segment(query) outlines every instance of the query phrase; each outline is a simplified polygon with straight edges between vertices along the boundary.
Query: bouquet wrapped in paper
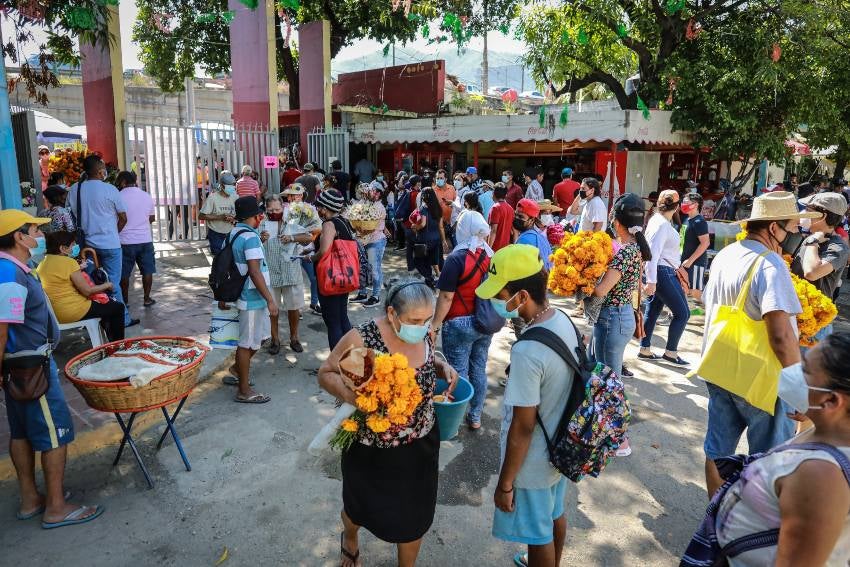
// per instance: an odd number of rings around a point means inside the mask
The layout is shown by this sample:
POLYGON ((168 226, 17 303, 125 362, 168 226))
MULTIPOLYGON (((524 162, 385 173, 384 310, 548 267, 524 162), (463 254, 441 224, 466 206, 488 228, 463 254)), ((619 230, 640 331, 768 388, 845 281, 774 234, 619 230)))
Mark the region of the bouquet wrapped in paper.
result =
POLYGON ((337 411, 334 417, 319 433, 309 445, 308 450, 312 455, 319 455, 327 447, 345 451, 355 440, 359 431, 366 429, 378 434, 406 427, 423 397, 415 378, 415 372, 404 355, 380 353, 368 348, 352 348, 342 356, 339 365, 339 371, 346 386, 356 393, 356 406, 344 402, 337 411))
POLYGON ((358 233, 365 234, 373 232, 380 226, 386 216, 386 212, 383 206, 377 201, 363 200, 354 202, 344 211, 343 216, 350 221, 351 225, 358 233))

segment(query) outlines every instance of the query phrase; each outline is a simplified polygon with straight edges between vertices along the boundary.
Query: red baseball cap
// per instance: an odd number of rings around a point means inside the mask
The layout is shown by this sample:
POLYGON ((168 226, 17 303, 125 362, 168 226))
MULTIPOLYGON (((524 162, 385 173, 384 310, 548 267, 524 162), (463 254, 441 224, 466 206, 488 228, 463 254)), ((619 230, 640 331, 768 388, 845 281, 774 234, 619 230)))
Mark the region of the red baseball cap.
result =
POLYGON ((532 218, 539 218, 540 212, 540 208, 537 202, 531 199, 523 198, 517 204, 516 210, 522 212, 532 218))

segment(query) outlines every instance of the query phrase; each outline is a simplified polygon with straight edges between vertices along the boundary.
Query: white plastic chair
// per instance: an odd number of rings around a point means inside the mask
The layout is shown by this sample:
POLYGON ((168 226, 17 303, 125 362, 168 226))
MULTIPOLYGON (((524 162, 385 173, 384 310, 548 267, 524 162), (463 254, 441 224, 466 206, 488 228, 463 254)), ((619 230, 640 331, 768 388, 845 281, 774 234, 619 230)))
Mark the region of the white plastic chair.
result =
MULTIPOLYGON (((102 328, 100 324, 101 318, 91 318, 85 319, 75 322, 64 324, 59 323, 59 328, 60 332, 65 330, 84 329, 86 330, 93 348, 100 346, 106 342, 102 328)), ((51 312, 55 313, 46 294, 44 294, 50 308, 51 312)))

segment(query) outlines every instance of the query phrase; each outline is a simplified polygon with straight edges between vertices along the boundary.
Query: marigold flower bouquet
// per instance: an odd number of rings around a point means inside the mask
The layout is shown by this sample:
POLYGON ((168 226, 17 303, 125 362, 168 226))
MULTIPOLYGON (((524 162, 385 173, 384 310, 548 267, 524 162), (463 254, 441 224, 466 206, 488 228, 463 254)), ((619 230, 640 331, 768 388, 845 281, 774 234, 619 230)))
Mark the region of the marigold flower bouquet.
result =
POLYGON ((424 398, 415 377, 415 370, 409 366, 407 358, 399 353, 393 354, 377 353, 371 349, 357 348, 346 353, 340 363, 340 372, 346 385, 357 394, 355 406, 345 403, 341 405, 335 416, 312 441, 308 449, 311 454, 317 455, 326 447, 343 451, 349 448, 356 438, 359 431, 367 429, 377 434, 400 430, 408 424, 415 410, 424 398))
POLYGON ((553 266, 549 275, 548 288, 560 296, 591 295, 598 280, 605 272, 609 263, 613 257, 613 245, 611 237, 603 232, 581 231, 575 234, 566 234, 560 244, 560 248, 551 256, 553 266))

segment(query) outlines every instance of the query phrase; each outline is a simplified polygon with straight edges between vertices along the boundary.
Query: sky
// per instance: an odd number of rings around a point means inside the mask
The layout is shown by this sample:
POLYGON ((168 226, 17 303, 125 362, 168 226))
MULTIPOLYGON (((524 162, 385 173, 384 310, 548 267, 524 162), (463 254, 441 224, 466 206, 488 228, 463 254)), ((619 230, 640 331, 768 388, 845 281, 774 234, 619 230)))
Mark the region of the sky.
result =
MULTIPOLYGON (((142 65, 139 59, 139 47, 131 41, 131 30, 137 16, 137 9, 134 0, 122 0, 119 5, 119 13, 122 32, 121 36, 123 69, 141 69, 142 65)), ((397 62, 406 62, 405 52, 414 48, 418 51, 431 55, 438 56, 441 51, 455 48, 454 44, 441 44, 427 45, 426 40, 420 39, 405 46, 397 45, 396 50, 397 62)), ((383 50, 383 45, 373 40, 359 40, 341 51, 334 60, 346 60, 357 59, 364 53, 371 53, 383 50)), ((495 31, 488 34, 488 45, 491 50, 514 54, 523 53, 524 48, 522 43, 495 31)), ((36 53, 39 40, 43 42, 44 34, 37 30, 34 34, 37 42, 24 46, 23 52, 27 55, 36 53)), ((0 16, 2 20, 2 34, 5 42, 12 37, 13 26, 4 16, 0 16)), ((473 38, 470 42, 470 48, 481 51, 483 47, 483 38, 473 38)), ((6 64, 10 66, 11 62, 7 57, 6 64)))

